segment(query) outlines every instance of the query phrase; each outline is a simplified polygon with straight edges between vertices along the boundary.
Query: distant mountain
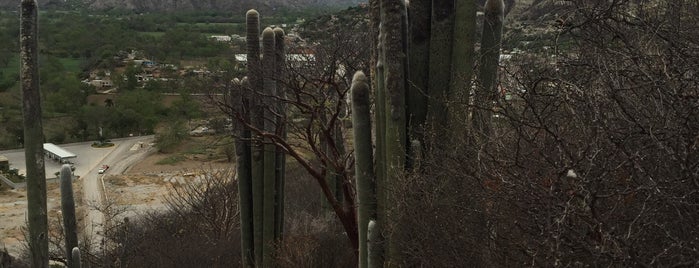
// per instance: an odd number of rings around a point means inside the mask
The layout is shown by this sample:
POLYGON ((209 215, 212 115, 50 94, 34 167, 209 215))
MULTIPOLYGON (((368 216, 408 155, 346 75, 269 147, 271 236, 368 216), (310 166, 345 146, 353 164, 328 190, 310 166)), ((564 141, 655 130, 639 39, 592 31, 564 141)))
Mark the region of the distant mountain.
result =
MULTIPOLYGON (((209 10, 238 12, 253 8, 261 10, 273 10, 279 8, 296 8, 319 7, 344 7, 357 5, 363 0, 38 0, 40 8, 47 9, 86 8, 92 10, 110 10, 114 9, 121 10, 148 11, 205 11, 209 10)), ((20 0, 0 0, 0 8, 4 9, 17 10, 20 0)))

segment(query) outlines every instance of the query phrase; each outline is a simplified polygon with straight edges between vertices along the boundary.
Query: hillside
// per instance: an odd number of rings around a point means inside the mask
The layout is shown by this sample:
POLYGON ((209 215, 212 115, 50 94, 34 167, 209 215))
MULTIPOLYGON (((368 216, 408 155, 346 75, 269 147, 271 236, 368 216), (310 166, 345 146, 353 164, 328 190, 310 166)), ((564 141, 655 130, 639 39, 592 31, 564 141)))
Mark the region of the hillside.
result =
MULTIPOLYGON (((355 5, 361 1, 357 0, 150 0, 146 1, 140 0, 38 0, 40 7, 48 9, 65 9, 84 8, 92 10, 113 10, 154 11, 195 11, 218 10, 227 10, 233 12, 254 8, 262 10, 274 10, 278 8, 288 8, 292 9, 314 7, 339 7, 355 5)), ((19 5, 19 1, 13 0, 0 0, 0 9, 5 9, 16 10, 19 5)))

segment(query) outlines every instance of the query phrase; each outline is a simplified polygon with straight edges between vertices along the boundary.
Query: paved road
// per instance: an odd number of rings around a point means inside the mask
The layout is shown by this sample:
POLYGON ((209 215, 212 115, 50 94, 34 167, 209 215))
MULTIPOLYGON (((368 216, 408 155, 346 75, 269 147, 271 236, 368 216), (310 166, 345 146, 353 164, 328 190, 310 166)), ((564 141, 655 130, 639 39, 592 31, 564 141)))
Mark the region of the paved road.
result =
MULTIPOLYGON (((75 175, 80 177, 78 181, 82 181, 83 189, 83 204, 88 212, 85 221, 85 234, 92 238, 95 249, 99 249, 103 244, 104 215, 100 209, 108 203, 109 197, 104 195, 103 176, 110 174, 121 174, 132 165, 144 157, 150 150, 149 144, 153 142, 154 135, 115 139, 111 140, 116 145, 108 148, 95 148, 91 147, 92 142, 88 142, 58 145, 79 156, 72 161, 76 166, 75 175), (103 165, 111 166, 104 174, 98 174, 98 169, 103 165)), ((0 155, 5 155, 10 162, 11 167, 18 168, 21 174, 25 174, 24 150, 11 150, 9 151, 0 151, 0 155)), ((49 178, 55 177, 54 172, 60 170, 60 163, 50 160, 46 160, 46 173, 49 178)))

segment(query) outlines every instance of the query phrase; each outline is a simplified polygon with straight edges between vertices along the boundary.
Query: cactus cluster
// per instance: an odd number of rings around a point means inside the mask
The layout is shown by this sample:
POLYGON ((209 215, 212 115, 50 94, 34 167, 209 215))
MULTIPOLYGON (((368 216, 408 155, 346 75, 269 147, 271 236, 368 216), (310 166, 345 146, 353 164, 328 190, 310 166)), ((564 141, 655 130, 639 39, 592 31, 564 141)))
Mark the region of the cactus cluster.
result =
MULTIPOLYGON (((447 145, 452 135, 454 119, 468 115, 468 111, 460 111, 449 105, 459 96, 469 96, 475 56, 474 45, 476 9, 473 1, 433 0, 412 0, 408 8, 402 0, 370 1, 370 10, 380 9, 380 19, 375 57, 376 69, 372 70, 375 99, 375 152, 372 156, 371 124, 369 113, 369 83, 362 72, 356 73, 352 83, 352 103, 358 205, 359 242, 359 267, 398 266, 401 262, 396 245, 380 235, 385 234, 386 223, 392 222, 389 208, 392 199, 390 185, 406 172, 419 172, 418 163, 428 144, 438 151, 447 145), (429 140, 425 133, 434 133, 429 140)), ((476 98, 479 107, 491 106, 495 95, 495 84, 502 28, 503 0, 488 0, 486 4, 486 19, 481 47, 480 82, 477 93, 490 98, 476 98)), ((491 117, 475 117, 482 113, 477 109, 473 109, 475 132, 485 133, 491 117)))
POLYGON ((280 28, 273 29, 268 27, 262 33, 262 58, 260 58, 260 34, 259 13, 253 9, 246 13, 247 41, 247 77, 242 80, 242 92, 233 105, 241 110, 242 122, 250 122, 250 126, 237 126, 237 136, 236 147, 241 220, 243 267, 273 267, 273 244, 282 237, 283 229, 283 218, 285 157, 283 150, 277 148, 271 139, 264 137, 260 132, 276 134, 283 137, 285 133, 283 113, 284 105, 280 100, 284 91, 276 84, 285 60, 284 47, 284 31, 280 28), (253 136, 250 128, 257 130, 253 136))

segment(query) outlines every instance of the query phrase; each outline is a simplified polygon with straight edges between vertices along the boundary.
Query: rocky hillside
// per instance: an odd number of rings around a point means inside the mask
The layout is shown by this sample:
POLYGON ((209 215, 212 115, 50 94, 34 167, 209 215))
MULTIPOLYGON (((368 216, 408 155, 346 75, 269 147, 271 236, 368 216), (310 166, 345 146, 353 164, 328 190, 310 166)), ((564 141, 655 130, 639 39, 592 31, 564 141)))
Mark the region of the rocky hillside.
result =
MULTIPOLYGON (((314 6, 317 7, 338 7, 355 5, 362 0, 38 0, 40 7, 48 9, 57 8, 66 9, 81 8, 85 8, 93 10, 113 10, 160 11, 215 10, 228 10, 232 12, 236 12, 253 8, 264 10, 273 10, 279 8, 306 8, 314 6)), ((0 8, 14 10, 18 8, 20 1, 16 0, 0 0, 0 8)))

